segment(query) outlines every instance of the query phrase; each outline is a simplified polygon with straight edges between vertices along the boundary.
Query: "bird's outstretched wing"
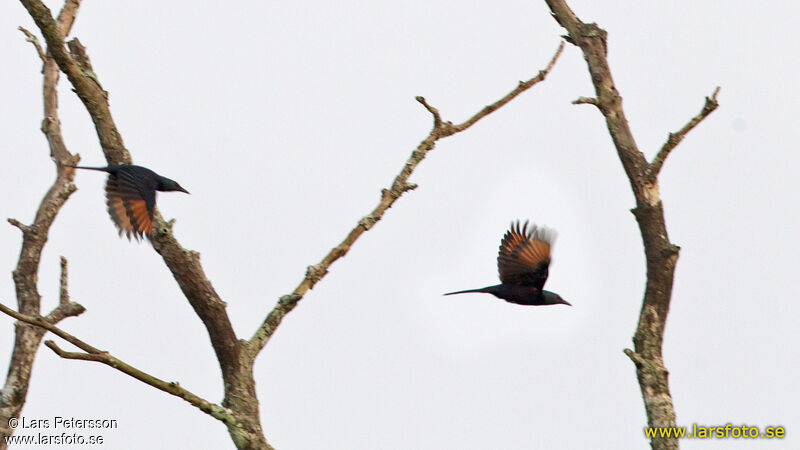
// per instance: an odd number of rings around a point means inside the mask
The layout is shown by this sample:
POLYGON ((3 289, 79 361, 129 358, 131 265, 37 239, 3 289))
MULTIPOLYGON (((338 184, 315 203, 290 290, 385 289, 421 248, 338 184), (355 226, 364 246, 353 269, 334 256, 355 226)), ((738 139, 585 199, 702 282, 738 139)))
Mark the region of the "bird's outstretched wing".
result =
POLYGON ((134 174, 127 171, 119 171, 115 174, 109 174, 106 186, 106 195, 109 214, 117 226, 121 235, 124 231, 129 240, 132 235, 138 240, 145 235, 152 235, 152 219, 155 202, 155 190, 143 185, 143 180, 138 179, 134 174))
POLYGON ((518 220, 511 227, 504 236, 499 249, 498 262, 498 269, 500 280, 505 284, 515 284, 535 287, 541 291, 547 279, 550 260, 550 249, 556 235, 552 230, 534 225, 529 226, 527 220, 522 226, 518 220))

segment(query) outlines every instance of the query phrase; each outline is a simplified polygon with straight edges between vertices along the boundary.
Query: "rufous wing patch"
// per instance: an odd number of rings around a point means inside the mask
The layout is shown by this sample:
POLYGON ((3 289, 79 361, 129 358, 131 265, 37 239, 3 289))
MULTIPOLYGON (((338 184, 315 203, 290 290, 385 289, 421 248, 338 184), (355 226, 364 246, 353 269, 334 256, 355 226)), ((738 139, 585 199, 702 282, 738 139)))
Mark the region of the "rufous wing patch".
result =
POLYGON ((541 263, 549 264, 550 258, 550 245, 544 241, 538 240, 531 240, 517 247, 512 255, 516 257, 522 263, 532 268, 537 268, 541 263))
POLYGON ((131 224, 134 230, 141 235, 143 233, 148 235, 152 234, 152 223, 148 209, 145 201, 141 199, 134 199, 123 202, 125 203, 126 211, 131 220, 131 224))
POLYGON ((547 278, 550 259, 550 251, 553 234, 547 228, 540 228, 534 225, 529 227, 528 221, 523 224, 515 221, 501 242, 498 258, 498 270, 500 279, 503 283, 533 286, 541 290, 547 278))
POLYGON ((137 188, 127 180, 121 180, 115 175, 109 175, 106 185, 106 195, 109 215, 117 226, 120 234, 124 233, 129 240, 133 236, 138 240, 145 234, 150 235, 152 231, 152 218, 146 202, 140 195, 137 188))

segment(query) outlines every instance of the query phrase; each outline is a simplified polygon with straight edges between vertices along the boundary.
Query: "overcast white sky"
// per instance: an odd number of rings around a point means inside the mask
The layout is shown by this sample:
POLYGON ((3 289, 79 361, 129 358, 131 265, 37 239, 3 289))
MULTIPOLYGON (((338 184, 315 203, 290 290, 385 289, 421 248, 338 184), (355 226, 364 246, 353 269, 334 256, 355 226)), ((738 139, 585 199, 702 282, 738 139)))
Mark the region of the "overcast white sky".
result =
MULTIPOLYGON (((325 450, 416 449, 649 448, 642 431, 646 420, 633 365, 621 351, 632 344, 645 280, 642 245, 632 213, 633 197, 599 112, 571 100, 594 93, 580 50, 569 45, 548 79, 466 132, 440 142, 411 179, 421 186, 400 200, 286 319, 256 364, 262 421, 268 440, 279 449, 325 450), (520 307, 484 295, 441 297, 442 292, 496 284, 496 249, 507 226, 516 217, 551 226, 559 232, 547 286, 575 307, 520 307)), ((301 2, 85 1, 73 31, 87 48, 133 160, 182 183, 193 195, 161 194, 158 206, 185 247, 197 250, 241 337, 249 338, 270 308, 372 207, 431 125, 430 115, 413 100, 423 94, 448 120, 461 121, 546 66, 563 33, 542 1, 448 1, 368 2, 301 2)), ((679 425, 785 425, 784 441, 681 441, 684 449, 797 448, 799 336, 797 141, 798 5, 781 1, 764 8, 754 3, 573 1, 569 4, 584 21, 596 21, 609 32, 609 59, 634 134, 648 158, 699 109, 718 84, 720 107, 673 152, 662 173, 661 188, 671 240, 682 247, 664 348, 679 425)), ((38 277, 46 311, 57 303, 58 255, 69 258, 71 295, 89 311, 61 323, 64 329, 138 367, 218 402, 222 394, 219 370, 204 329, 151 245, 120 240, 105 210, 102 174, 79 172, 76 191, 53 226, 38 277)), ((107 448, 234 448, 223 425, 185 403, 100 364, 62 360, 44 347, 38 355, 24 416, 31 419, 65 416, 118 419, 119 428, 104 433, 107 448)), ((55 174, 42 133, 40 62, 16 26, 36 27, 18 2, 5 2, 0 11, 0 45, 6 62, 0 74, 0 151, 1 215, 28 223, 55 174)), ((89 116, 62 78, 60 112, 67 146, 91 166, 105 163, 89 116)), ((12 279, 20 243, 19 230, 0 225, 0 302, 15 305, 12 279)), ((0 360, 4 374, 13 338, 13 320, 0 316, 0 360)))

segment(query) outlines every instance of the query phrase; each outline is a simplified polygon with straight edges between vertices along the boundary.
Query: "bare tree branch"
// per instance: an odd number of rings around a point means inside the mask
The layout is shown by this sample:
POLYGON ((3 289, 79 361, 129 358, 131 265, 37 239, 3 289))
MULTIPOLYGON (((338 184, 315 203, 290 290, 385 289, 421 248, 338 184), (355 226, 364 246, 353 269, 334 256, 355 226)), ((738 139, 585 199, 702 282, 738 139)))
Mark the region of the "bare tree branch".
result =
POLYGON ((63 255, 60 259, 61 269, 59 296, 59 305, 44 318, 48 323, 55 324, 59 322, 65 317, 81 315, 86 309, 81 305, 70 301, 70 296, 68 290, 68 278, 67 259, 63 255))
POLYGON ((595 106, 599 106, 596 98, 584 97, 579 97, 579 98, 573 101, 572 104, 590 104, 595 106))
POLYGON ((65 257, 61 256, 60 259, 61 274, 59 286, 59 305, 69 304, 70 300, 68 289, 68 263, 65 257))
POLYGON ((435 129, 441 128, 442 121, 440 113, 438 109, 428 104, 425 99, 421 96, 417 96, 416 99, 420 104, 422 104, 425 109, 432 114, 434 122, 433 127, 435 129))
POLYGON ((62 330, 51 323, 47 319, 40 317, 34 317, 18 313, 0 302, 0 311, 18 320, 35 326, 51 332, 84 351, 84 353, 68 352, 63 350, 50 340, 46 341, 46 345, 62 358, 100 362, 158 389, 183 399, 199 409, 227 424, 234 426, 238 425, 231 411, 218 405, 201 398, 182 387, 176 382, 166 382, 134 367, 124 362, 107 352, 99 350, 76 337, 62 330))
MULTIPOLYGON (((636 366, 638 380, 650 427, 674 427, 676 423, 675 412, 668 384, 668 373, 662 357, 662 346, 665 326, 671 298, 675 268, 680 248, 669 241, 664 218, 663 204, 659 196, 657 175, 669 152, 679 143, 683 136, 716 108, 716 92, 707 102, 702 112, 677 134, 672 136, 651 165, 639 150, 629 127, 622 105, 622 99, 615 86, 607 60, 607 33, 596 24, 582 22, 563 0, 546 0, 554 18, 568 33, 567 41, 581 48, 595 89, 596 98, 588 99, 583 97, 572 103, 588 103, 597 106, 605 118, 608 129, 636 199, 636 207, 632 210, 637 220, 643 240, 647 265, 647 282, 638 326, 634 338, 635 351, 624 350, 636 366)), ((653 450, 670 450, 678 448, 678 439, 658 436, 650 440, 653 450)))
MULTIPOLYGON (((44 117, 42 128, 50 147, 50 156, 56 160, 57 178, 41 201, 32 224, 27 226, 14 219, 8 219, 9 223, 22 231, 22 244, 17 266, 13 273, 19 312, 39 316, 41 311, 40 298, 37 287, 39 266, 42 252, 48 238, 49 230, 62 206, 76 189, 73 182, 74 170, 62 168, 62 164, 74 164, 79 160, 68 151, 62 139, 57 110, 57 86, 59 75, 58 67, 43 49, 34 35, 20 27, 29 42, 33 43, 39 58, 43 60, 43 87, 44 117)), ((8 426, 9 417, 19 417, 27 397, 32 368, 38 348, 45 331, 41 328, 21 324, 15 328, 15 339, 6 379, 0 397, 0 436, 10 436, 15 431, 8 426)), ((81 305, 71 302, 66 291, 66 260, 62 264, 62 289, 59 304, 45 319, 51 323, 56 323, 64 318, 81 314, 85 310, 81 305)), ((59 15, 56 28, 63 37, 69 33, 76 15, 79 1, 67 0, 59 15)), ((7 448, 3 439, 0 443, 0 450, 7 448)))
MULTIPOLYGON (((115 125, 103 91, 88 74, 84 73, 80 66, 74 61, 64 46, 64 35, 59 31, 60 26, 53 17, 50 10, 40 0, 21 0, 43 35, 47 44, 48 53, 53 57, 61 70, 66 74, 76 93, 88 110, 97 129, 101 145, 109 163, 119 164, 132 162, 130 156, 115 125)), ((67 6, 74 4, 77 9, 78 2, 68 2, 67 6)))
MULTIPOLYGON (((154 230, 151 241, 155 250, 161 255, 188 301, 206 328, 222 372, 225 395, 222 405, 230 409, 237 419, 236 424, 225 422, 233 441, 242 448, 271 448, 265 438, 261 427, 252 364, 247 364, 243 354, 245 342, 238 340, 226 311, 226 305, 205 275, 197 252, 184 249, 173 235, 171 228, 156 209, 154 213, 154 230)), ((102 148, 107 161, 112 164, 128 164, 132 162, 111 114, 106 93, 101 86, 82 45, 76 39, 70 42, 71 53, 65 49, 64 40, 49 10, 41 0, 20 0, 31 16, 44 37, 50 54, 67 77, 92 118, 102 148)))
POLYGON ((416 188, 416 184, 408 183, 409 178, 417 166, 435 146, 438 140, 468 129, 482 118, 495 111, 523 92, 544 79, 553 67, 565 47, 562 41, 546 68, 529 80, 521 83, 513 90, 499 100, 485 107, 466 121, 457 125, 442 121, 439 111, 427 103, 423 97, 415 97, 433 116, 433 127, 429 134, 412 153, 390 187, 381 191, 381 198, 377 206, 366 216, 360 219, 344 240, 335 247, 316 265, 308 267, 305 277, 292 293, 281 297, 276 305, 249 341, 249 356, 252 361, 264 347, 280 324, 284 316, 290 312, 310 289, 327 274, 328 268, 337 260, 346 255, 353 243, 383 217, 384 213, 407 191, 416 188))
POLYGON ((70 301, 70 296, 68 290, 68 278, 67 259, 63 255, 60 259, 61 270, 59 294, 59 305, 44 318, 48 323, 55 324, 61 321, 63 318, 71 316, 76 316, 84 312, 85 308, 81 305, 70 301))
POLYGON ((718 107, 717 96, 720 89, 718 86, 710 97, 705 97, 705 103, 701 111, 676 133, 670 133, 667 140, 653 160, 647 174, 647 179, 653 182, 658 175, 665 161, 672 149, 676 147, 684 138, 688 133, 709 115, 718 107))
POLYGON ((37 37, 28 31, 28 30, 21 26, 17 27, 26 37, 26 41, 31 43, 35 48, 42 62, 45 63, 47 62, 47 58, 43 49, 37 37))
POLYGON ((453 134, 462 131, 470 127, 476 122, 506 104, 514 98, 534 85, 545 79, 553 67, 563 51, 564 46, 563 42, 560 42, 556 52, 549 62, 545 69, 541 70, 536 76, 526 81, 520 81, 518 87, 510 92, 505 96, 492 104, 485 107, 479 112, 463 123, 454 127, 453 134))
POLYGON ((13 226, 17 228, 23 232, 23 233, 27 232, 27 231, 29 227, 28 226, 23 224, 17 220, 13 218, 8 218, 7 221, 13 226))
MULTIPOLYGON (((240 448, 271 448, 264 437, 261 427, 253 373, 253 360, 283 317, 315 283, 325 275, 330 264, 347 253, 351 244, 366 230, 370 228, 402 194, 417 187, 407 180, 414 168, 434 146, 436 140, 463 130, 544 78, 561 51, 561 47, 546 70, 527 82, 523 82, 513 91, 495 104, 488 106, 463 124, 442 123, 439 119, 429 137, 415 150, 391 188, 383 190, 380 205, 368 216, 364 217, 343 242, 329 253, 320 264, 308 268, 306 276, 293 294, 284 296, 250 342, 237 339, 225 309, 225 305, 204 273, 198 253, 183 248, 172 233, 170 223, 166 223, 156 209, 154 216, 153 247, 162 257, 191 305, 206 327, 222 371, 225 393, 222 406, 230 410, 237 423, 226 422, 233 441, 240 448)), ((108 107, 107 96, 94 72, 84 49, 77 40, 70 41, 70 52, 65 51, 63 38, 57 32, 49 9, 39 0, 20 0, 36 23, 44 37, 50 54, 67 77, 92 118, 108 163, 130 163, 131 159, 123 144, 108 107)))

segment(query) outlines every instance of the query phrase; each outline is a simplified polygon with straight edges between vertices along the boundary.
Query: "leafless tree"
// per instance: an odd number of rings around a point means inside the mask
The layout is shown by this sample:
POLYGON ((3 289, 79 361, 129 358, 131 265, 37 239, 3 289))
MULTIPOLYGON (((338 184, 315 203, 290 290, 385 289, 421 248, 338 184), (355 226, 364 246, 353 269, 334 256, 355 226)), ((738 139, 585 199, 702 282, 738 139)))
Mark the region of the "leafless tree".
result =
MULTIPOLYGON (((249 339, 238 338, 226 311, 226 306, 205 274, 197 252, 183 248, 172 232, 171 225, 155 212, 152 246, 161 256, 190 304, 205 326, 222 372, 224 397, 220 404, 204 399, 175 382, 168 382, 144 372, 56 327, 58 320, 84 311, 82 307, 69 301, 66 280, 66 260, 62 264, 61 304, 55 311, 43 317, 40 311, 36 282, 40 254, 45 243, 48 230, 60 208, 75 189, 72 183, 75 170, 64 165, 78 161, 65 149, 58 126, 55 88, 59 71, 64 73, 93 120, 101 147, 108 164, 131 164, 132 159, 112 116, 105 92, 93 70, 85 49, 76 38, 65 43, 80 0, 67 0, 58 19, 54 19, 49 9, 39 0, 20 0, 40 30, 46 44, 46 52, 31 32, 26 34, 37 50, 45 65, 45 120, 43 128, 50 144, 58 175, 56 183, 42 202, 33 225, 26 226, 15 220, 9 221, 23 231, 23 248, 18 268, 14 274, 17 291, 18 310, 0 304, 0 311, 18 320, 17 335, 9 373, 0 403, 0 422, 6 425, 9 417, 18 416, 24 404, 35 353, 45 332, 49 331, 77 347, 79 352, 65 351, 52 341, 45 341, 46 345, 62 358, 100 362, 158 389, 180 398, 225 424, 236 447, 242 449, 271 449, 261 427, 253 371, 254 360, 267 344, 282 320, 328 271, 330 266, 345 255, 362 234, 371 229, 404 193, 417 187, 409 179, 417 166, 435 146, 438 140, 465 130, 544 79, 550 71, 563 50, 562 43, 546 68, 530 79, 523 82, 499 100, 483 108, 463 123, 456 124, 443 120, 438 110, 418 96, 417 100, 433 117, 433 128, 412 153, 390 185, 382 190, 377 206, 358 221, 346 237, 328 252, 319 263, 309 266, 301 283, 290 293, 281 297, 249 339)), ((11 429, 0 428, 0 434, 10 435, 11 429)))
MULTIPOLYGON (((675 411, 668 385, 668 372, 662 357, 663 336, 670 303, 675 270, 680 248, 669 241, 662 202, 659 195, 658 176, 668 155, 694 127, 717 108, 718 87, 710 98, 706 98, 702 110, 677 132, 670 133, 666 142, 650 163, 639 149, 630 130, 622 105, 622 98, 614 84, 607 58, 607 32, 594 23, 583 23, 563 0, 546 0, 554 18, 568 33, 564 39, 582 49, 595 90, 595 97, 580 97, 572 103, 595 105, 602 114, 636 199, 636 205, 632 210, 640 228, 646 256, 647 280, 639 322, 633 339, 634 350, 624 349, 625 353, 634 363, 650 427, 672 427, 676 426, 675 411)), ((655 450, 678 449, 678 438, 654 437, 650 446, 655 450)))
MULTIPOLYGON (((59 211, 76 188, 73 182, 74 171, 60 168, 61 164, 72 164, 77 161, 68 151, 62 138, 58 113, 57 84, 60 72, 51 54, 44 51, 33 34, 24 29, 20 29, 35 47, 37 53, 43 64, 43 75, 44 119, 42 123, 42 130, 46 137, 50 148, 50 156, 58 161, 56 179, 41 201, 32 225, 25 225, 14 219, 8 220, 22 232, 22 244, 17 266, 13 273, 19 312, 31 317, 37 317, 44 323, 55 324, 67 317, 80 315, 85 310, 82 306, 70 301, 67 289, 67 260, 61 259, 61 285, 59 306, 42 318, 40 296, 37 286, 38 271, 41 255, 48 238, 48 232, 59 211)), ((6 380, 0 395, 0 436, 9 436, 14 431, 9 427, 8 418, 19 416, 26 399, 35 355, 46 329, 18 321, 15 331, 15 340, 6 380)), ((71 28, 79 5, 79 1, 67 1, 57 19, 54 32, 63 39, 71 28)), ((5 441, 0 441, 0 449, 5 448, 5 441)))
MULTIPOLYGON (((31 226, 9 218, 9 222, 22 231, 22 248, 14 277, 18 306, 17 311, 0 304, 0 310, 18 320, 14 348, 0 402, 0 434, 7 436, 14 432, 7 427, 8 418, 18 416, 25 402, 35 354, 47 330, 78 347, 79 352, 66 351, 50 340, 45 344, 63 358, 101 362, 147 384, 182 399, 225 424, 237 448, 271 449, 261 429, 252 365, 283 319, 339 258, 343 257, 363 233, 369 230, 404 193, 417 187, 408 179, 438 140, 465 130, 545 78, 562 52, 562 44, 544 70, 459 125, 442 120, 440 113, 420 96, 416 99, 433 117, 433 129, 417 146, 389 187, 382 190, 378 206, 359 220, 344 240, 330 250, 319 263, 309 266, 301 283, 289 294, 282 296, 249 340, 236 337, 224 304, 206 277, 197 252, 184 249, 173 234, 170 225, 156 212, 152 243, 206 328, 223 374, 224 397, 220 404, 201 398, 175 382, 168 382, 142 371, 58 328, 57 323, 66 317, 79 315, 84 308, 68 299, 66 259, 62 259, 60 306, 43 317, 37 287, 38 266, 50 225, 75 188, 72 182, 74 170, 64 165, 74 164, 78 158, 69 153, 61 137, 56 88, 60 71, 65 74, 93 120, 106 159, 110 164, 131 163, 132 159, 113 120, 106 95, 84 49, 76 38, 64 44, 81 1, 67 0, 57 20, 40 0, 20 0, 36 23, 46 42, 46 51, 32 33, 22 29, 43 62, 45 118, 42 125, 57 172, 57 179, 44 197, 31 226)), ((573 103, 594 105, 602 113, 637 202, 632 210, 642 234, 647 266, 647 282, 633 349, 624 349, 635 367, 650 427, 676 426, 675 411, 668 385, 668 373, 662 357, 662 345, 679 247, 669 242, 657 180, 666 158, 688 133, 717 108, 718 87, 699 112, 685 126, 670 136, 651 161, 647 160, 632 136, 606 57, 608 51, 605 31, 595 24, 582 22, 562 0, 546 0, 555 19, 568 32, 564 39, 582 49, 595 89, 595 97, 580 97, 573 103)), ((651 442, 652 449, 678 449, 678 440, 656 437, 651 442)))

